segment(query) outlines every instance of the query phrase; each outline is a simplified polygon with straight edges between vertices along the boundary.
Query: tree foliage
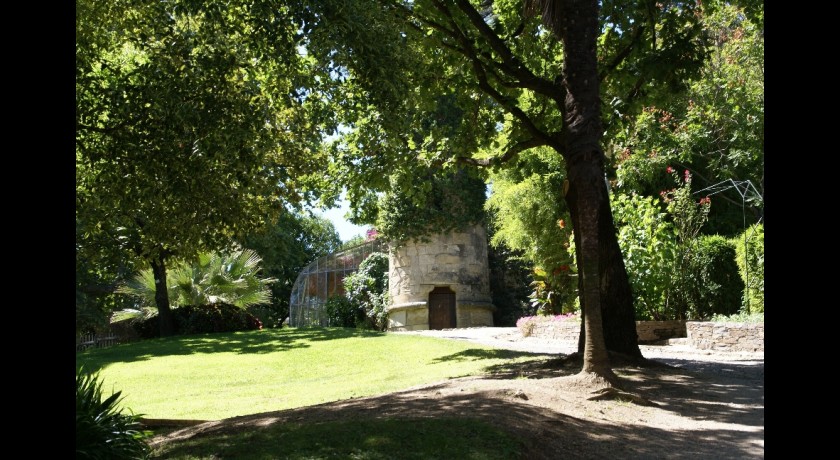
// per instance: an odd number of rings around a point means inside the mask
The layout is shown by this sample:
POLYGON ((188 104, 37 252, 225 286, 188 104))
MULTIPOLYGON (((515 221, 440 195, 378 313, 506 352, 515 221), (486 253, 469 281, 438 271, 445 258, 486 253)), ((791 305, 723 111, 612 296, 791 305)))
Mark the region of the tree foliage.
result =
POLYGON ((325 218, 311 215, 301 211, 283 211, 271 225, 250 234, 243 239, 242 245, 257 252, 262 259, 262 273, 266 276, 278 280, 270 285, 271 293, 270 305, 263 307, 268 310, 260 317, 267 326, 273 326, 289 316, 289 302, 293 286, 301 269, 314 259, 337 251, 342 244, 333 224, 325 218))
MULTIPOLYGON (((98 2, 78 0, 76 27, 76 211, 85 248, 95 239, 109 242, 108 248, 150 263, 160 284, 165 277, 167 259, 192 257, 200 251, 225 247, 234 238, 260 227, 287 202, 300 200, 301 184, 316 167, 321 122, 329 126, 328 114, 317 94, 299 90, 316 77, 299 51, 296 20, 286 6, 270 2, 130 2, 98 2)), ((157 303, 162 315, 168 317, 168 303, 163 290, 157 303)), ((160 321, 163 335, 172 332, 171 321, 160 321)))
MULTIPOLYGON (((269 287, 276 279, 261 276, 261 257, 252 249, 234 248, 228 251, 200 253, 194 261, 177 263, 167 271, 167 285, 170 302, 174 308, 189 305, 199 306, 220 303, 229 304, 241 308, 270 302, 271 291, 269 287)), ((156 291, 154 274, 151 269, 144 269, 119 288, 117 292, 132 296, 137 299, 141 307, 151 308, 156 305, 155 298, 156 291)))
POLYGON ((383 237, 395 242, 424 239, 429 235, 461 230, 471 225, 482 223, 484 219, 485 185, 484 181, 471 175, 467 170, 440 170, 436 168, 428 168, 422 176, 414 175, 407 177, 398 172, 390 177, 390 189, 381 195, 378 203, 376 229, 383 237))
POLYGON ((573 264, 568 249, 572 231, 571 220, 563 198, 564 182, 566 178, 561 159, 547 149, 533 149, 520 155, 516 167, 502 170, 490 176, 492 192, 487 201, 487 208, 492 213, 495 230, 490 242, 495 245, 504 244, 513 249, 523 251, 526 258, 536 265, 551 271, 560 266, 573 264))
MULTIPOLYGON (((697 180, 694 190, 699 190, 729 179, 740 181, 749 180, 763 196, 764 170, 764 52, 763 21, 756 17, 757 12, 763 18, 763 4, 758 11, 752 4, 752 15, 735 4, 711 1, 703 11, 702 24, 710 43, 708 57, 698 76, 686 80, 687 91, 655 101, 629 120, 618 132, 611 148, 617 171, 617 185, 622 189, 652 195, 668 186, 660 172, 668 165, 690 170, 697 180)), ((742 200, 734 193, 723 193, 712 211, 707 232, 734 235, 743 231, 742 200)), ((760 206, 755 206, 747 217, 750 224, 761 217, 760 206)))

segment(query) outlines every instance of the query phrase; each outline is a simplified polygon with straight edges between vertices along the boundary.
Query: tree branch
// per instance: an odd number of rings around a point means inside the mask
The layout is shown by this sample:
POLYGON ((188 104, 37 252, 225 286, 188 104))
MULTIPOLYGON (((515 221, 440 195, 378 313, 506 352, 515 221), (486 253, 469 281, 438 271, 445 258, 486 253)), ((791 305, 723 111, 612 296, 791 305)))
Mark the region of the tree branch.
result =
POLYGON ((603 82, 609 74, 613 71, 628 57, 639 41, 645 28, 644 25, 640 25, 634 28, 631 40, 619 53, 615 55, 610 63, 604 66, 604 67, 599 74, 600 81, 603 82))
MULTIPOLYGON (((550 81, 539 77, 532 73, 511 51, 505 43, 490 27, 478 11, 466 0, 456 0, 457 6, 467 17, 472 25, 489 44, 492 50, 498 54, 502 62, 498 63, 493 60, 494 65, 520 81, 521 85, 516 87, 527 88, 551 98, 561 106, 563 102, 563 93, 550 81)), ((440 5, 440 1, 436 0, 435 4, 440 5)))
MULTIPOLYGON (((465 56, 472 62, 474 72, 478 81, 479 88, 496 101, 521 122, 527 132, 536 139, 540 139, 547 145, 555 146, 555 142, 549 134, 545 133, 538 128, 526 113, 508 98, 499 92, 489 82, 484 64, 467 36, 458 28, 457 24, 448 7, 438 0, 434 0, 434 3, 440 12, 449 19, 452 31, 455 35, 453 38, 457 39, 466 52, 465 56)), ((556 145, 559 152, 561 145, 556 145)))
MULTIPOLYGON (((542 139, 532 138, 517 143, 511 147, 506 148, 504 154, 498 157, 483 159, 477 159, 469 157, 456 157, 457 162, 474 166, 485 167, 503 164, 517 156, 521 152, 532 148, 551 145, 542 139)), ((555 133, 549 137, 555 137, 558 142, 562 144, 561 133, 555 133)))

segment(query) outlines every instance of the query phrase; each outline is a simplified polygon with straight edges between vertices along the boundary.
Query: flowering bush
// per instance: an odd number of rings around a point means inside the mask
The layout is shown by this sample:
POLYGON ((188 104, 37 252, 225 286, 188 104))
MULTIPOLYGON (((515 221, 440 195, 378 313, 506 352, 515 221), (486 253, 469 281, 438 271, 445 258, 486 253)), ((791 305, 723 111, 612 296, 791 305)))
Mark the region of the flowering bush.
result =
POLYGON ((555 315, 548 315, 528 316, 518 319, 516 325, 523 337, 527 337, 531 335, 535 326, 542 323, 557 322, 580 322, 580 316, 578 312, 555 315))
POLYGON ((670 319, 669 314, 665 307, 667 293, 672 284, 677 253, 677 244, 673 225, 669 222, 654 198, 637 195, 616 194, 610 201, 617 228, 617 235, 634 296, 635 316, 637 320, 659 320, 670 319))
POLYGON ((692 192, 692 174, 686 169, 682 175, 669 166, 666 170, 676 185, 674 189, 661 191, 660 195, 667 208, 667 213, 671 216, 676 236, 676 251, 673 270, 671 276, 673 280, 666 294, 663 310, 666 316, 660 319, 687 319, 689 315, 698 313, 696 306, 699 291, 704 287, 698 282, 695 270, 697 265, 696 248, 698 236, 701 229, 708 219, 712 200, 708 196, 695 201, 692 192))
MULTIPOLYGON (((357 271, 344 279, 344 286, 347 298, 350 304, 343 307, 345 312, 351 311, 353 316, 354 326, 367 329, 384 330, 387 326, 387 313, 386 308, 389 302, 388 283, 388 254, 381 252, 374 252, 369 255, 359 266, 357 271)), ((349 315, 345 322, 349 322, 349 315)))

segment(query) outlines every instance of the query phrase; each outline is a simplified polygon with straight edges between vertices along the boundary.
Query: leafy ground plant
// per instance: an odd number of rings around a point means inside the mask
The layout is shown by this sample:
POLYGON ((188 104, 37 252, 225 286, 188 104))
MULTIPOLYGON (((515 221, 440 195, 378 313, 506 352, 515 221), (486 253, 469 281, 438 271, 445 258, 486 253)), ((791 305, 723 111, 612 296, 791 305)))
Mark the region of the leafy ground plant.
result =
POLYGON ((734 322, 757 323, 764 323, 764 312, 756 313, 749 313, 743 310, 737 314, 727 315, 714 315, 711 319, 711 321, 716 322, 734 322))
POLYGON ((119 406, 122 401, 122 391, 118 391, 103 399, 102 382, 98 373, 87 373, 83 367, 79 367, 76 374, 76 459, 131 459, 146 458, 149 452, 145 439, 151 436, 152 432, 142 430, 139 421, 139 415, 131 413, 126 415, 119 406))

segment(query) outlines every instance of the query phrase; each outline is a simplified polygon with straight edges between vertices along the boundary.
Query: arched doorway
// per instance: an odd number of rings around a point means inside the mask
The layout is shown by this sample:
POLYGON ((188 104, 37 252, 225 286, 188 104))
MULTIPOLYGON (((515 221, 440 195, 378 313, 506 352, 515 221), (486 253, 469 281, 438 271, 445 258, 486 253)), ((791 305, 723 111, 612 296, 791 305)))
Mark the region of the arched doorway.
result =
POLYGON ((448 287, 436 287, 429 295, 428 305, 429 329, 434 330, 438 330, 452 328, 456 327, 456 301, 455 293, 448 287))

